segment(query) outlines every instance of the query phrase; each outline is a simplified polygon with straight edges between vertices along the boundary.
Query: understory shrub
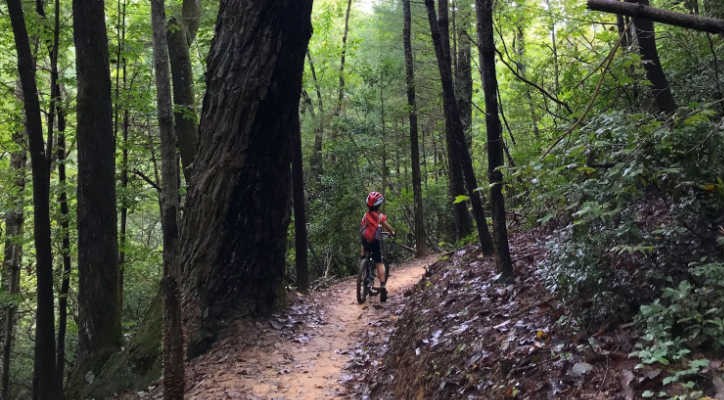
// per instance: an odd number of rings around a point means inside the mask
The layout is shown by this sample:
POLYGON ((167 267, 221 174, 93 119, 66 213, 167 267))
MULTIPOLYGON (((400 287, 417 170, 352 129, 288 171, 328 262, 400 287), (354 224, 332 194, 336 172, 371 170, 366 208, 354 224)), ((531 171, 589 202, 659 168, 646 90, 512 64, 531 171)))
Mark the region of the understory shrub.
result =
MULTIPOLYGON (((564 152, 518 168, 514 172, 514 178, 526 184, 526 191, 520 195, 533 200, 526 212, 529 219, 556 228, 548 242, 549 256, 540 267, 548 288, 556 292, 572 309, 583 325, 593 329, 605 321, 628 320, 645 304, 667 304, 668 287, 684 290, 679 283, 686 281, 696 293, 709 293, 720 282, 701 272, 704 265, 713 266, 724 259, 721 243, 716 242, 724 219, 724 124, 715 113, 705 108, 681 109, 678 115, 667 120, 660 120, 651 115, 616 113, 601 115, 590 121, 578 135, 567 139, 564 152), (709 261, 698 267, 689 267, 703 258, 709 261), (661 295, 661 302, 653 303, 661 295)), ((675 330, 672 335, 689 335, 675 330)))

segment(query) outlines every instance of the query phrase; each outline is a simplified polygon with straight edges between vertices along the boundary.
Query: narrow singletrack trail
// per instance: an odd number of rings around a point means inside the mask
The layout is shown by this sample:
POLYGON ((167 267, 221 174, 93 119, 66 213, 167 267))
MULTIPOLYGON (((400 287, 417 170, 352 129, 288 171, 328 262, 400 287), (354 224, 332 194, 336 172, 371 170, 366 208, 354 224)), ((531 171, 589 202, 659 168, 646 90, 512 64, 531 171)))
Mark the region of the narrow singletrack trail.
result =
POLYGON ((375 327, 374 321, 384 318, 397 318, 397 312, 404 304, 404 293, 420 279, 426 267, 438 259, 436 254, 399 265, 393 264, 388 284, 389 297, 386 303, 380 303, 379 296, 373 296, 360 306, 355 300, 355 277, 346 279, 328 288, 299 299, 285 314, 280 314, 267 321, 240 323, 207 354, 192 362, 187 369, 187 399, 342 399, 349 398, 343 383, 346 378, 345 367, 351 359, 362 335, 386 334, 375 327))

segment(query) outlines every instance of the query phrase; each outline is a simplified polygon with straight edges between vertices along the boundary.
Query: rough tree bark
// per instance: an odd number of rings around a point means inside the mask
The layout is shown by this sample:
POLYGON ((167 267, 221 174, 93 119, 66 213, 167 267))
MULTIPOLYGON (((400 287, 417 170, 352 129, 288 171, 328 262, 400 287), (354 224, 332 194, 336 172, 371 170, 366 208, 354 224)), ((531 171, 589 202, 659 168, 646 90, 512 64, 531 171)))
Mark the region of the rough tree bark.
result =
POLYGON ((13 30, 25 113, 25 126, 28 138, 32 170, 34 217, 34 236, 36 260, 37 295, 34 358, 33 387, 33 400, 58 399, 62 396, 56 376, 53 291, 49 193, 50 185, 50 162, 44 141, 38 93, 35 77, 36 72, 20 0, 6 0, 13 30))
MULTIPOLYGON (((476 190, 478 186, 472 165, 472 160, 465 142, 464 136, 453 88, 449 50, 445 51, 441 34, 447 30, 440 30, 435 15, 434 0, 425 0, 430 25, 443 91, 443 98, 449 157, 458 160, 463 170, 466 188, 473 207, 473 214, 475 218, 481 249, 485 255, 493 254, 493 244, 486 221, 480 193, 476 190)), ((444 4, 447 9, 446 0, 442 0, 440 8, 444 4)))
POLYGON ((282 300, 281 284, 285 258, 287 225, 289 221, 291 141, 298 115, 304 57, 311 31, 311 0, 280 0, 276 1, 222 0, 215 35, 208 58, 207 88, 200 124, 200 140, 182 225, 182 264, 184 268, 184 319, 189 339, 188 352, 192 357, 207 350, 227 317, 269 314, 282 300))
POLYGON ((199 0, 183 0, 181 19, 174 17, 170 18, 167 31, 168 50, 173 82, 174 125, 185 178, 188 183, 190 179, 191 166, 197 150, 198 138, 198 126, 195 103, 192 66, 190 55, 190 46, 193 42, 198 28, 201 12, 199 0))
POLYGON ((11 208, 6 212, 5 220, 6 237, 4 247, 4 256, 2 268, 2 290, 12 296, 12 303, 0 311, 0 319, 3 323, 0 327, 2 350, 2 361, 0 365, 0 399, 10 399, 9 377, 11 356, 13 349, 17 306, 15 296, 20 295, 20 277, 23 249, 22 242, 24 218, 24 211, 23 213, 26 166, 26 146, 22 132, 13 133, 13 139, 17 147, 11 152, 10 167, 14 177, 12 181, 14 187, 6 189, 10 192, 9 201, 11 208))
MULTIPOLYGON (((642 62, 647 78, 652 83, 652 91, 657 109, 662 112, 669 114, 676 110, 676 103, 674 99, 667 79, 660 62, 656 45, 654 26, 653 22, 649 19, 640 17, 633 17, 633 23, 636 30, 636 35, 642 62)), ((639 5, 648 6, 648 0, 627 0, 630 1, 637 1, 639 5)))
POLYGON ((503 176, 499 168, 504 165, 503 152, 502 126, 498 114, 498 106, 497 95, 498 89, 495 65, 495 47, 493 35, 493 0, 476 0, 477 27, 479 48, 479 62, 486 106, 486 125, 488 148, 488 170, 491 200, 496 253, 496 264, 503 280, 511 280, 513 272, 508 240, 504 199, 502 191, 503 185, 503 176))
POLYGON ((403 0, 403 40, 405 59, 407 96, 409 111, 410 146, 412 174, 412 181, 414 205, 414 227, 416 248, 416 256, 421 257, 425 254, 425 240, 424 217, 422 200, 421 179, 418 132, 418 126, 413 55, 411 41, 411 9, 410 0, 403 0))
POLYGON ((177 221, 179 204, 178 193, 179 174, 176 151, 176 136, 173 130, 174 124, 171 95, 168 46, 166 34, 164 0, 151 0, 151 25, 153 29, 153 54, 157 93, 157 110, 160 134, 162 170, 161 195, 160 199, 163 247, 163 276, 161 286, 163 294, 163 372, 164 400, 182 400, 184 395, 184 370, 183 337, 181 326, 180 296, 178 281, 180 274, 180 267, 178 263, 178 250, 179 234, 177 221))
POLYGON ((79 284, 78 300, 79 316, 79 333, 77 375, 83 378, 89 372, 96 374, 108 357, 120 349, 121 341, 120 306, 120 283, 118 265, 117 224, 115 186, 115 143, 113 135, 110 71, 105 19, 104 3, 94 0, 73 0, 73 21, 78 89, 77 100, 77 144, 78 148, 77 207, 79 284))

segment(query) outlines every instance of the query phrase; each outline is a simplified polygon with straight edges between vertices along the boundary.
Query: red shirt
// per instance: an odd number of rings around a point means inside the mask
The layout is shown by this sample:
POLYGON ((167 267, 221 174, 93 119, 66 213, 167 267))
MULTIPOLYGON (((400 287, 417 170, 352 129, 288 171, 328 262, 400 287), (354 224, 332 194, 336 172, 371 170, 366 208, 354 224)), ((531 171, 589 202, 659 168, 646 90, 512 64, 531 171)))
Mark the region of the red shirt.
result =
POLYGON ((380 228, 380 225, 387 220, 387 216, 381 212, 375 211, 367 211, 364 215, 361 221, 360 228, 360 232, 364 239, 369 242, 373 242, 377 237, 377 232, 380 228))

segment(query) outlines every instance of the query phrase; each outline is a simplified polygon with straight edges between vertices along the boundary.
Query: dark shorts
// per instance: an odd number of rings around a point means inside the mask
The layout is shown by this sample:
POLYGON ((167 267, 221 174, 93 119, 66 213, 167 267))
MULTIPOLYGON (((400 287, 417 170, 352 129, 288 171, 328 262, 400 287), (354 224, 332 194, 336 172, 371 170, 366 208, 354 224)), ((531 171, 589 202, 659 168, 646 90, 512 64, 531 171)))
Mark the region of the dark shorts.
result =
POLYGON ((364 248, 365 252, 370 252, 375 263, 382 263, 381 245, 379 240, 375 240, 370 243, 363 238, 362 237, 361 242, 364 248))

